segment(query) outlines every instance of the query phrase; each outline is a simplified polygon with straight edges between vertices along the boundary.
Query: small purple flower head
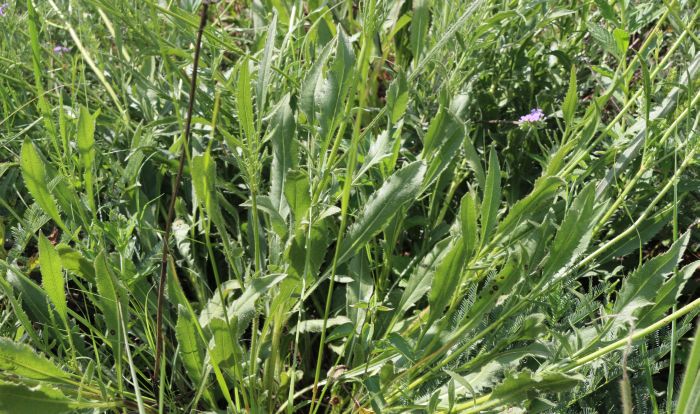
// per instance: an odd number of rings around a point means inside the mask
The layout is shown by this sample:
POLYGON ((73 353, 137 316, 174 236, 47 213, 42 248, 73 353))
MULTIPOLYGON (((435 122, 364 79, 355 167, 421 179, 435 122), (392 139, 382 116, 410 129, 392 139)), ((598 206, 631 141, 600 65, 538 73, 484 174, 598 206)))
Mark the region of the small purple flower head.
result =
POLYGON ((530 113, 522 116, 515 123, 521 126, 537 124, 544 121, 545 117, 544 113, 541 108, 532 109, 530 113))
POLYGON ((70 52, 70 50, 69 48, 59 44, 53 48, 53 52, 59 55, 70 52))
POLYGON ((3 3, 5 4, 0 5, 0 17, 4 17, 6 14, 6 9, 9 8, 9 4, 7 3, 3 3))

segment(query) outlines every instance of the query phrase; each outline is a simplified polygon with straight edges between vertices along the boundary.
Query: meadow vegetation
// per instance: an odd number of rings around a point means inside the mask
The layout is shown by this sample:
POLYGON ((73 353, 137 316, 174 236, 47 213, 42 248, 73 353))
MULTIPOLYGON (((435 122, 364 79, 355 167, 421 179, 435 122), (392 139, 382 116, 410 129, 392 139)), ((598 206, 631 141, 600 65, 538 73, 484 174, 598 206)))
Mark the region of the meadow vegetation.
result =
POLYGON ((700 413, 700 335, 693 340, 700 311, 700 207, 700 50, 698 0, 238 0, 203 3, 197 0, 7 0, 0 8, 0 334, 0 414, 151 413, 700 413))

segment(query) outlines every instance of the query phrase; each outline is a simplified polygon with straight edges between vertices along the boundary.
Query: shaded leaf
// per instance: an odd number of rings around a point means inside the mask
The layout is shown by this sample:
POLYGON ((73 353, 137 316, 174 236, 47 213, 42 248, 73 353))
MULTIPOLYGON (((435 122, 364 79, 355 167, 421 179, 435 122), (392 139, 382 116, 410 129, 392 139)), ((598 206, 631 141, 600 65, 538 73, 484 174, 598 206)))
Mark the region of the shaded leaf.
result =
POLYGON ((0 414, 56 414, 65 413, 71 411, 79 405, 77 403, 69 399, 58 389, 43 384, 32 387, 22 384, 15 384, 7 382, 0 382, 0 414))
POLYGON ((431 286, 437 264, 443 256, 445 251, 452 240, 448 238, 437 243, 429 253, 425 255, 413 271, 409 278, 397 308, 397 314, 400 315, 409 309, 429 291, 431 286))

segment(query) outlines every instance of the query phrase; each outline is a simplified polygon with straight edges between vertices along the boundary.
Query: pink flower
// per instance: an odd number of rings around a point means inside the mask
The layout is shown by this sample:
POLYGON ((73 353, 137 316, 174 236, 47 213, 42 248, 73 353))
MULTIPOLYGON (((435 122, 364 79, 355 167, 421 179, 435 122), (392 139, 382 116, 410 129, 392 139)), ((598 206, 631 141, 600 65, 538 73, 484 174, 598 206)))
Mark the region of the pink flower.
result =
POLYGON ((516 120, 516 124, 520 125, 527 124, 532 124, 540 122, 544 120, 545 116, 541 108, 535 108, 537 109, 532 109, 530 113, 525 115, 521 116, 517 122, 516 120))
POLYGON ((0 17, 4 17, 6 14, 6 9, 9 8, 9 4, 7 3, 3 3, 5 4, 0 5, 0 17))
POLYGON ((70 52, 70 50, 69 48, 59 44, 53 48, 53 52, 60 55, 70 52))

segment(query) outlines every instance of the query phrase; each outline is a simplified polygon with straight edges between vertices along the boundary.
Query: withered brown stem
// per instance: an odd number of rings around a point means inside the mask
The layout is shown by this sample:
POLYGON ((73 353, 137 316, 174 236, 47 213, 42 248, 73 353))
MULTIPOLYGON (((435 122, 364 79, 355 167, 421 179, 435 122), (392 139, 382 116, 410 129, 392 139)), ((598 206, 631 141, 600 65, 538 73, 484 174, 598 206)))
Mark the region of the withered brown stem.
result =
POLYGON ((190 84, 189 99, 185 123, 185 129, 180 154, 177 174, 174 181, 163 236, 163 244, 161 260, 161 268, 157 296, 156 333, 156 350, 152 381, 156 395, 158 395, 158 383, 164 338, 163 331, 163 318, 164 296, 167 272, 167 263, 170 252, 169 247, 169 239, 174 216, 175 204, 182 178, 186 156, 186 151, 190 140, 192 116, 195 99, 199 59, 203 33, 207 20, 209 1, 204 1, 202 5, 199 25, 196 37, 192 75, 190 84))

